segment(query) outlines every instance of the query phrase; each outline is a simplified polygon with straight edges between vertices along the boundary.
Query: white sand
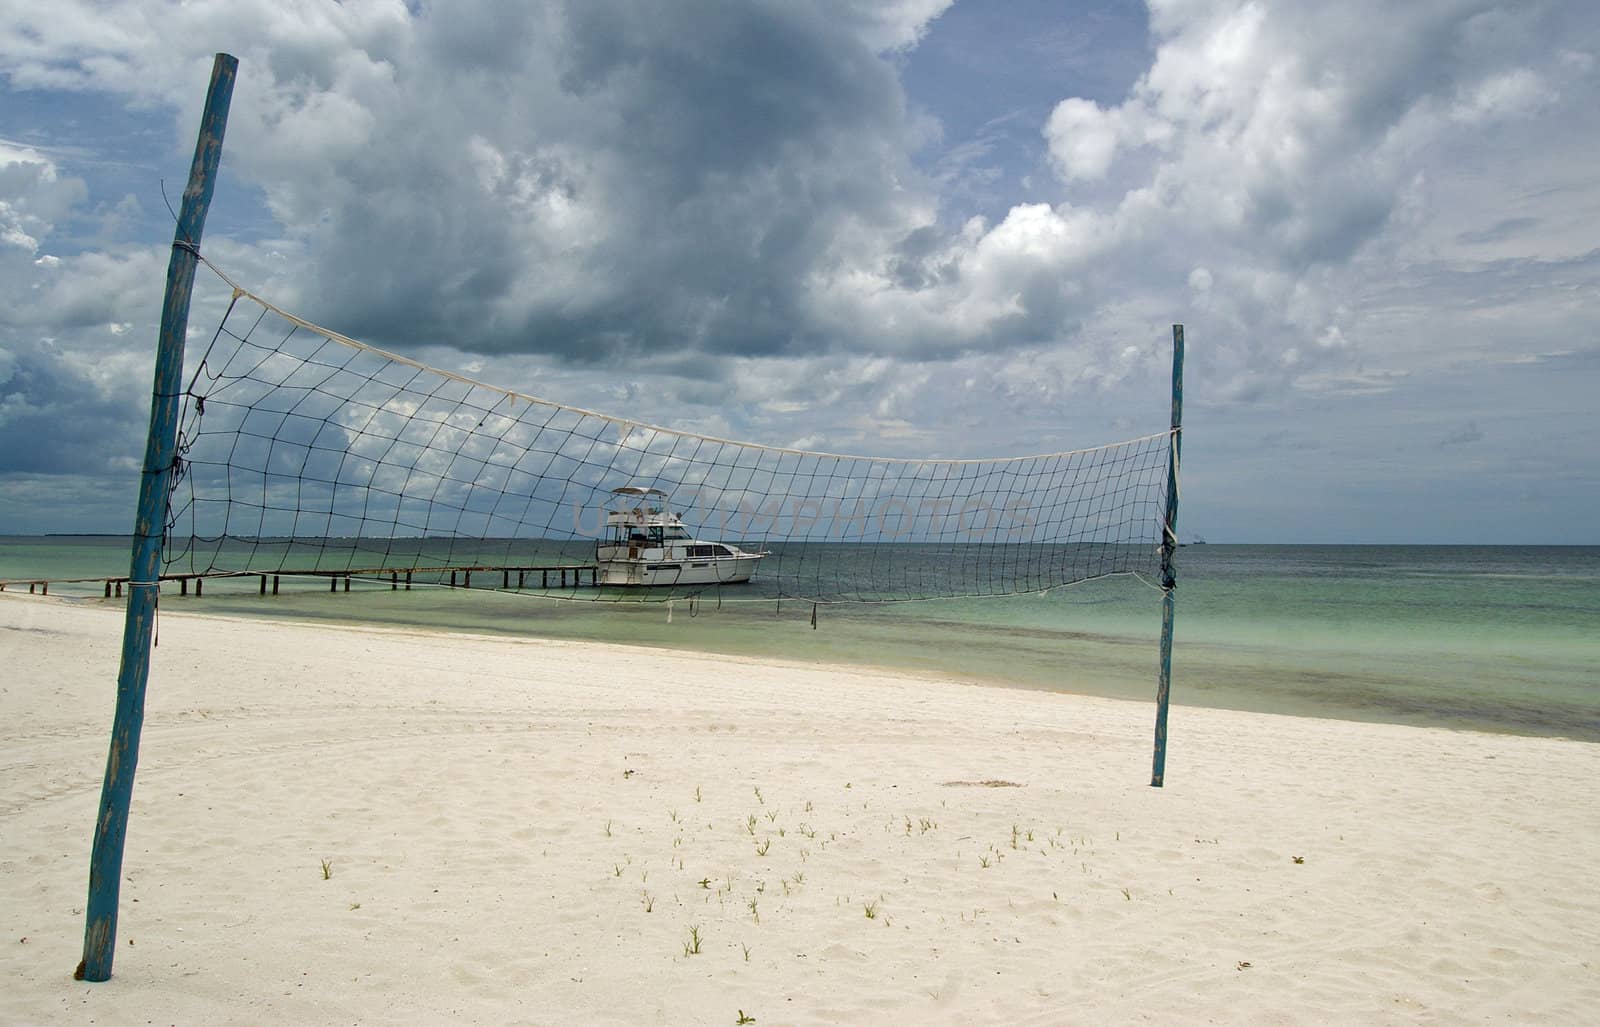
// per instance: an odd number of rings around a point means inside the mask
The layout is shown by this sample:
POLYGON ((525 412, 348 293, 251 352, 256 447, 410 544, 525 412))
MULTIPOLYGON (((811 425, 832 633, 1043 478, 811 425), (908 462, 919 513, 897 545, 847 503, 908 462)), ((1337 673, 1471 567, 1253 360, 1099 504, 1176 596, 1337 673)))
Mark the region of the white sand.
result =
POLYGON ((129 836, 114 977, 106 984, 77 983, 89 849, 113 704, 122 615, 96 606, 4 593, 0 610, 0 1022, 734 1024, 741 1011, 762 1026, 793 1023, 1593 1022, 1600 1005, 1600 745, 1175 707, 1166 789, 1148 788, 1152 705, 1000 689, 896 674, 620 647, 223 620, 167 613, 161 620, 129 836))

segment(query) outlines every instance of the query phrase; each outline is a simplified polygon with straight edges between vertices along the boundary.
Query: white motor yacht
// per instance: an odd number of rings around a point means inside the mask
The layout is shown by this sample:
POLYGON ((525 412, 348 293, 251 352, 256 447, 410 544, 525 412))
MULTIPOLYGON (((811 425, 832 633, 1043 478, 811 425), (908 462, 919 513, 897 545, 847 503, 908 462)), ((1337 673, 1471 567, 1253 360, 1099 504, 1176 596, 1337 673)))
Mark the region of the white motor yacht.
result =
POLYGON ((727 543, 697 540, 668 505, 667 495, 659 489, 625 485, 611 491, 622 500, 621 508, 607 511, 605 534, 597 543, 598 584, 605 586, 674 586, 742 583, 749 581, 765 552, 749 552, 727 543))

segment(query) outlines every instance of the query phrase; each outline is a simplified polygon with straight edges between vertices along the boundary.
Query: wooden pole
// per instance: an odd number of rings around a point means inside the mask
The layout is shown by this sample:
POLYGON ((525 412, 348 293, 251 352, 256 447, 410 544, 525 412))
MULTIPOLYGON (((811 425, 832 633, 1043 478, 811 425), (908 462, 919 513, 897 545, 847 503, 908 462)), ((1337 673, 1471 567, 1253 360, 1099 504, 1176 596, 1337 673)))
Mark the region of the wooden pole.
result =
POLYGON ((1184 352, 1184 327, 1176 323, 1173 327, 1173 349, 1170 438, 1166 505, 1161 548, 1162 625, 1152 777, 1151 787, 1163 787, 1171 671, 1171 654, 1175 609, 1175 557, 1177 546, 1176 528, 1179 503, 1179 473, 1181 461, 1182 379, 1184 352))
POLYGON ((106 981, 112 972, 125 835, 139 749, 152 634, 159 595, 159 574, 172 471, 177 459, 176 442, 188 315, 200 240, 214 187, 237 67, 236 58, 219 52, 215 57, 189 179, 183 196, 170 259, 154 375, 150 424, 141 480, 131 560, 123 646, 107 765, 92 849, 83 958, 73 976, 81 980, 106 981))

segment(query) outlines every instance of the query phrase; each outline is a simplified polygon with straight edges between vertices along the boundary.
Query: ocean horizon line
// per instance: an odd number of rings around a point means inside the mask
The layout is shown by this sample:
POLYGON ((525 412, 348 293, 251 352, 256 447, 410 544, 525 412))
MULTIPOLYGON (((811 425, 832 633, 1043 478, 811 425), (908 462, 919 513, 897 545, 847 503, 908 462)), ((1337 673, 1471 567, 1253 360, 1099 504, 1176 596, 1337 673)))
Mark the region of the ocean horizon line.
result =
MULTIPOLYGON (((1197 539, 1178 543, 1182 549, 1197 546, 1291 547, 1306 548, 1392 548, 1447 549, 1455 548, 1600 549, 1600 543, 1544 542, 1395 542, 1345 541, 1341 542, 1255 541, 1197 539)), ((345 541, 508 542, 567 542, 584 540, 590 536, 479 536, 457 535, 404 535, 308 536, 227 536, 234 541, 273 543, 345 541)), ((0 533, 0 539, 133 539, 130 532, 69 531, 36 533, 0 533)), ((859 545, 937 545, 942 543, 908 539, 890 540, 865 540, 829 539, 809 543, 804 540, 788 540, 794 544, 859 545)), ((1142 545, 1140 542, 988 542, 976 544, 995 545, 1142 545)))

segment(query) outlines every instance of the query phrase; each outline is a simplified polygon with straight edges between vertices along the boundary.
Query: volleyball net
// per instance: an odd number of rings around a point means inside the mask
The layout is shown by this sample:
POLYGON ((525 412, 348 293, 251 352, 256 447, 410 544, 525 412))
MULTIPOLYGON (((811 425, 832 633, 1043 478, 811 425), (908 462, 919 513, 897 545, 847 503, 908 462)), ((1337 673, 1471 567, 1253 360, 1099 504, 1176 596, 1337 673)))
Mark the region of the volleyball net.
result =
POLYGON ((347 338, 280 309, 213 269, 233 293, 220 322, 188 373, 164 548, 168 570, 198 574, 314 572, 444 582, 460 569, 503 572, 480 582, 534 594, 577 600, 671 600, 715 590, 723 600, 796 598, 819 602, 880 602, 1041 592, 1108 575, 1158 576, 1172 431, 1071 451, 980 459, 897 458, 828 453, 742 442, 652 425, 478 382, 347 338))

